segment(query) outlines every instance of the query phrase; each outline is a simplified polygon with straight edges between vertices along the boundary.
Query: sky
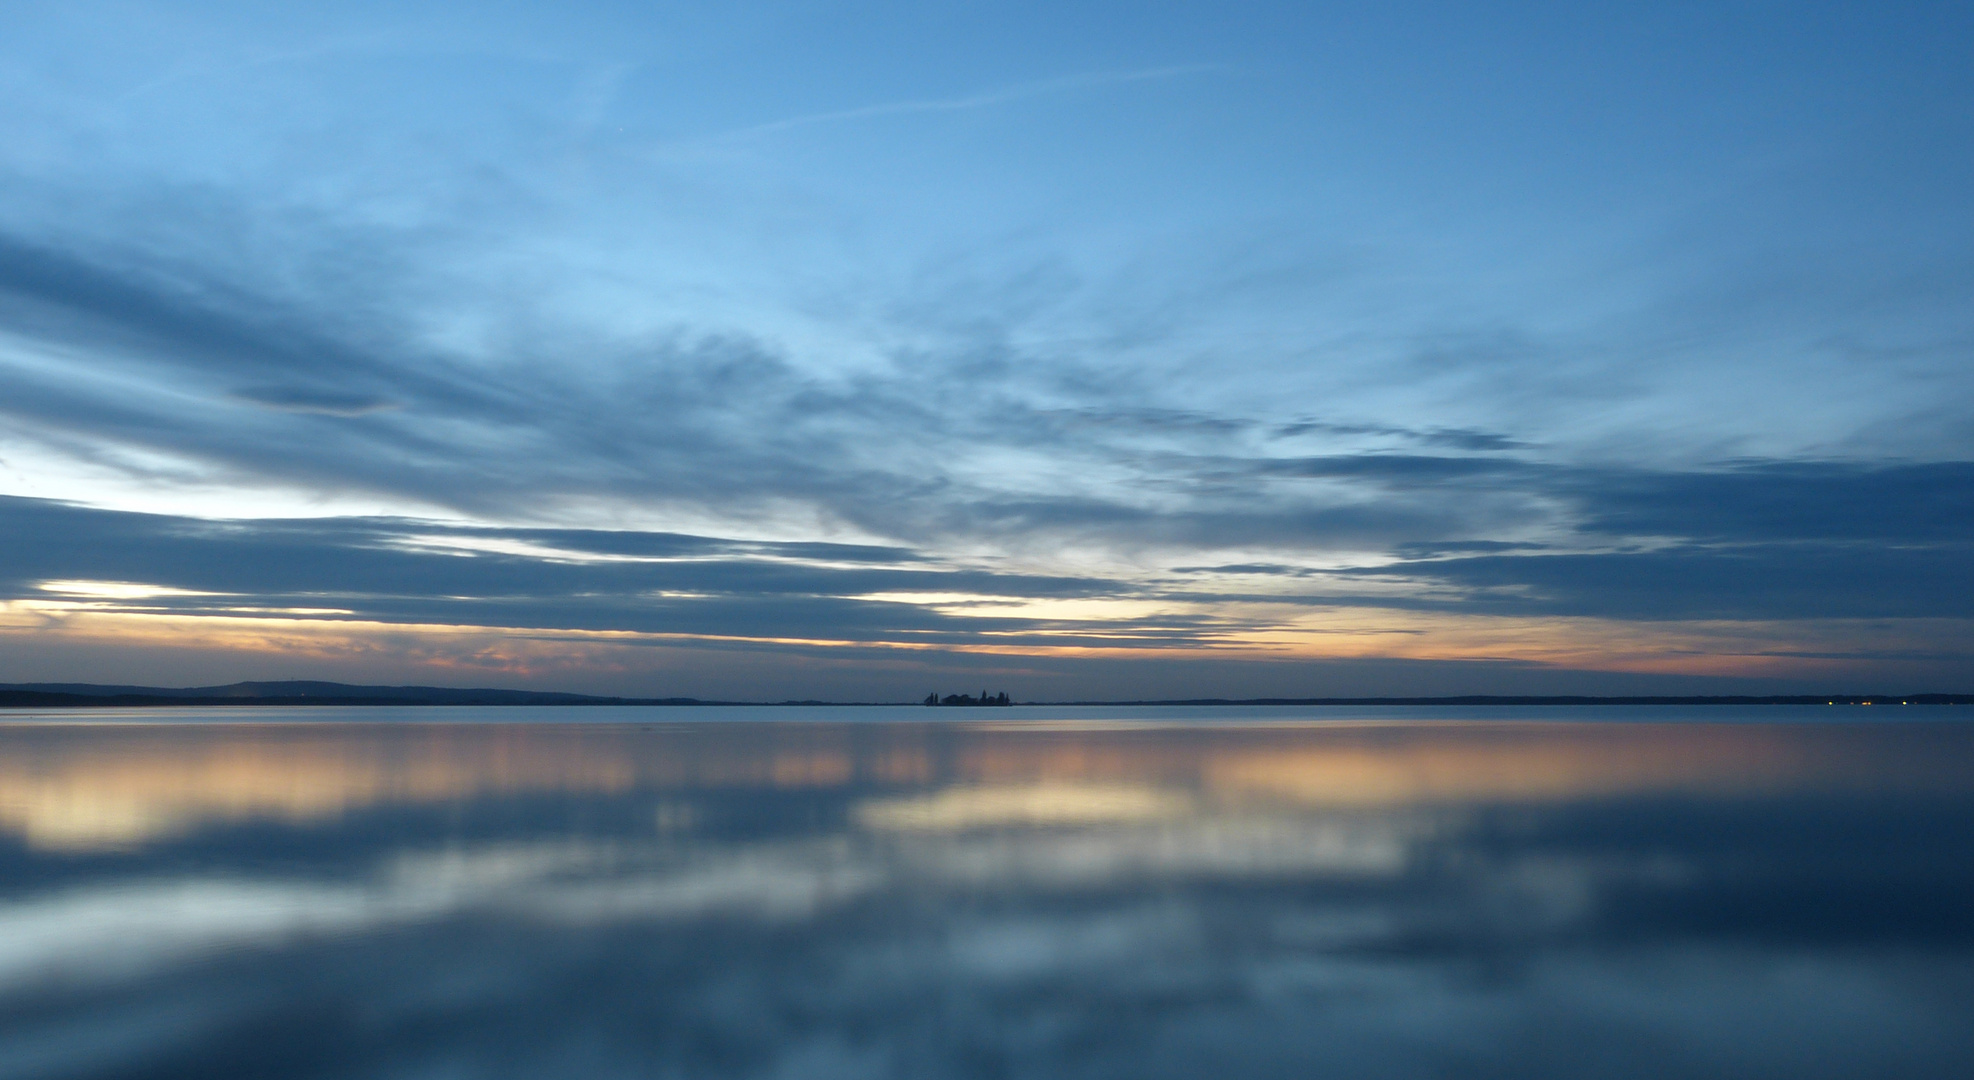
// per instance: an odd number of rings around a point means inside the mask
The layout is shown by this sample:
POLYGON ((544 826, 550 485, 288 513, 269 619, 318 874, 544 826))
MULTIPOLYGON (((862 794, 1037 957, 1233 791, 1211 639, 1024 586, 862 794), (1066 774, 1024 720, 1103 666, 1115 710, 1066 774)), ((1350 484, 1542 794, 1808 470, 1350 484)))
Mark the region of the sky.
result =
POLYGON ((1974 196, 1974 8, 1952 3, 449 4, 75 3, 13 6, 0 45, 0 680, 193 685, 286 677, 739 699, 903 700, 985 687, 1025 699, 1494 694, 1974 690, 1974 196))

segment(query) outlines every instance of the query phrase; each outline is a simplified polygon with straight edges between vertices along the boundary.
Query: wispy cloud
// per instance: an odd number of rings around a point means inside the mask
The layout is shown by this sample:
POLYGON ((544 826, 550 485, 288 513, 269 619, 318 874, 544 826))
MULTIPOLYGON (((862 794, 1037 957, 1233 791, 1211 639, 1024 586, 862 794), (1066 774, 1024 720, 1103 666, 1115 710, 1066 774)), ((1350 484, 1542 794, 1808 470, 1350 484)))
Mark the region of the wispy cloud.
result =
POLYGON ((892 116, 966 111, 1100 87, 1174 79, 1222 70, 1219 64, 1185 64, 1121 72, 1088 72, 1017 84, 994 90, 951 98, 904 100, 790 117, 733 129, 714 135, 713 139, 730 139, 774 133, 799 128, 892 116))

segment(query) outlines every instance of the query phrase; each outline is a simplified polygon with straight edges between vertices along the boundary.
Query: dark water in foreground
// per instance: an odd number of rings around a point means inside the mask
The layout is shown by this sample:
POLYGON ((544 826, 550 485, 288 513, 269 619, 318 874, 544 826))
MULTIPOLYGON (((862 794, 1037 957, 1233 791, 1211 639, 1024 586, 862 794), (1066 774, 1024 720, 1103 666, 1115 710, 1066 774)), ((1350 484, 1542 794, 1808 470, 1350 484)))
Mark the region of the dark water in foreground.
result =
POLYGON ((672 722, 686 713, 638 710, 606 723, 47 723, 16 716, 0 723, 0 1077, 1792 1077, 1974 1076, 1974 723, 1697 723, 1692 709, 1664 712, 1681 723, 1417 722, 1400 710, 1346 723, 1241 722, 1318 713, 1253 710, 1147 725, 1006 713, 867 712, 854 721, 672 722))

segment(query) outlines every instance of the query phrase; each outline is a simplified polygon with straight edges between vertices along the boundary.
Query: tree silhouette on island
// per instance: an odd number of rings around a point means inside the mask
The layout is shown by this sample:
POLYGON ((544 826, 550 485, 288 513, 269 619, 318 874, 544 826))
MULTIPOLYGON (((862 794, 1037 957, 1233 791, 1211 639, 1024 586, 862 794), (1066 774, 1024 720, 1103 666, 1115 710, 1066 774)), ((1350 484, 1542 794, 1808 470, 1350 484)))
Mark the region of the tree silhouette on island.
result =
POLYGON ((1010 706, 1011 702, 1008 694, 1004 691, 991 697, 984 688, 978 697, 960 694, 949 694, 942 698, 937 692, 929 693, 922 704, 928 706, 1010 706))

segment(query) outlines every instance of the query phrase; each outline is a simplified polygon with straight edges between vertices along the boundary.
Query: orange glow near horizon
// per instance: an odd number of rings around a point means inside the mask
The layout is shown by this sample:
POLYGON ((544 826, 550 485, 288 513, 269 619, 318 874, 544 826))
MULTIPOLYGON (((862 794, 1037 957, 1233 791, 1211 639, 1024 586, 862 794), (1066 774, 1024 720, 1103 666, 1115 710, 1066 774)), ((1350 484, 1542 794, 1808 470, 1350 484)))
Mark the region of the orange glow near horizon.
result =
POLYGON ((1869 639, 1877 652, 1918 652, 1940 641, 1970 637, 1966 620, 1642 623, 1590 618, 1515 618, 1354 608, 1309 610, 1251 605, 1220 611, 1226 628, 1204 627, 1201 643, 1131 642, 1132 626, 1121 626, 1111 641, 1101 623, 1022 632, 1019 643, 987 630, 968 642, 932 643, 896 634, 857 638, 520 628, 477 625, 390 623, 344 617, 331 608, 267 612, 236 609, 197 614, 122 609, 107 594, 76 592, 70 598, 0 602, 0 637, 31 634, 36 643, 92 648, 353 662, 388 659, 401 668, 527 676, 647 669, 653 646, 674 649, 733 646, 800 649, 825 659, 834 650, 886 650, 903 657, 937 653, 1046 658, 1295 661, 1390 659, 1421 661, 1501 661, 1568 670, 1723 676, 1834 676, 1871 670, 1867 660, 1841 657, 1869 639))

